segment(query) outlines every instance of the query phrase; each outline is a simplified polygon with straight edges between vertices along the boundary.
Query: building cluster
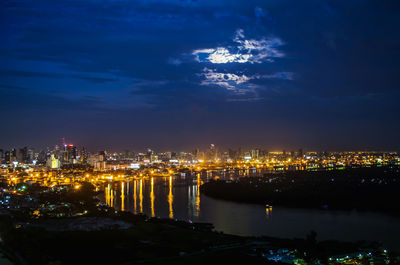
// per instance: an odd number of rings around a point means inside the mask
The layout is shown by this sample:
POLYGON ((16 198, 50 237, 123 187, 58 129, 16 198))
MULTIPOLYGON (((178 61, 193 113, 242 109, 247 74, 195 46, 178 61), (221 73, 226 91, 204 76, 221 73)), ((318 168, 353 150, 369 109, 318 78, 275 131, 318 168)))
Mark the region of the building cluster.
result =
POLYGON ((0 161, 3 170, 18 167, 27 168, 31 167, 55 170, 82 167, 89 167, 101 171, 125 169, 137 169, 148 166, 162 164, 166 166, 178 166, 193 167, 201 165, 205 167, 220 166, 253 166, 286 170, 307 170, 321 168, 337 168, 349 166, 364 166, 393 163, 398 164, 400 160, 399 152, 306 152, 301 149, 294 151, 270 151, 260 148, 256 148, 248 150, 236 149, 229 149, 221 152, 213 143, 205 150, 195 149, 191 152, 176 152, 172 151, 158 152, 148 149, 144 152, 136 153, 128 150, 121 152, 112 152, 102 151, 90 153, 83 147, 79 148, 71 144, 65 144, 61 146, 57 145, 53 148, 36 152, 32 149, 27 147, 5 151, 0 148, 0 161))

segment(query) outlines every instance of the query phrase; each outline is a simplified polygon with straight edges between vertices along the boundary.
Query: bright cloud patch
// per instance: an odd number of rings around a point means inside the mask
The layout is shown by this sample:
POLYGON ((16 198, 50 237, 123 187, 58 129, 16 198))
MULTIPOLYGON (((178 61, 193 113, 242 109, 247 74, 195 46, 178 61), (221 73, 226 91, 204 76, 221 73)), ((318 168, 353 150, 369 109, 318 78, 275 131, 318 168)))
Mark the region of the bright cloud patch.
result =
MULTIPOLYGON (((284 57, 284 53, 278 49, 284 44, 280 39, 275 37, 256 39, 247 39, 242 28, 236 31, 232 40, 234 45, 228 46, 193 50, 192 55, 196 57, 197 62, 203 62, 215 64, 237 63, 242 64, 248 63, 253 64, 258 64, 268 62, 273 62, 275 58, 284 57)), ((257 100, 261 99, 258 95, 258 89, 262 88, 261 82, 255 80, 268 79, 293 80, 294 76, 293 72, 278 72, 270 74, 263 74, 255 73, 251 74, 247 73, 248 70, 232 72, 232 68, 228 71, 223 71, 214 69, 204 68, 202 73, 197 74, 202 77, 201 85, 221 87, 229 91, 230 96, 234 97, 231 101, 242 101, 257 100)), ((260 16, 266 15, 261 8, 255 11, 260 16)))
POLYGON ((278 72, 273 74, 265 75, 255 75, 249 76, 242 74, 241 75, 230 73, 226 73, 216 72, 215 70, 204 68, 203 73, 198 75, 205 77, 204 78, 200 85, 216 85, 224 88, 236 94, 245 94, 246 92, 253 91, 258 86, 254 84, 248 83, 250 80, 261 79, 274 79, 293 80, 294 73, 288 72, 278 72))
POLYGON ((217 85, 225 88, 234 92, 238 92, 239 91, 237 87, 237 85, 243 84, 251 79, 245 75, 239 75, 228 73, 220 73, 216 72, 213 70, 205 68, 203 71, 205 72, 201 74, 205 78, 201 83, 201 85, 217 85))
POLYGON ((192 52, 198 62, 210 62, 215 64, 234 63, 252 63, 272 62, 274 58, 282 57, 285 55, 277 49, 284 43, 278 38, 269 38, 267 39, 263 38, 258 40, 254 39, 247 39, 246 40, 243 29, 237 30, 233 40, 236 45, 227 47, 220 47, 208 49, 199 49, 192 52))

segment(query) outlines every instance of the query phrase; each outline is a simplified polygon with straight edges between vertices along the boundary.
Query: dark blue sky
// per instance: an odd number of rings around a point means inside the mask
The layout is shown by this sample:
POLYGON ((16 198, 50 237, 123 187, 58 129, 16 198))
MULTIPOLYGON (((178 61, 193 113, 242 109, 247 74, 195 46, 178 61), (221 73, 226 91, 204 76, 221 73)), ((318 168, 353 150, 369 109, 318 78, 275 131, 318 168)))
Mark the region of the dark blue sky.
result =
POLYGON ((77 145, 84 145, 93 150, 105 148, 117 150, 150 147, 159 150, 203 147, 210 143, 223 147, 261 147, 271 150, 304 148, 308 150, 371 149, 400 150, 399 130, 400 100, 400 1, 344 0, 239 0, 186 0, 100 1, 91 0, 71 1, 0 1, 0 104, 2 119, 0 134, 0 148, 18 147, 28 145, 39 148, 60 143, 62 137, 77 145))

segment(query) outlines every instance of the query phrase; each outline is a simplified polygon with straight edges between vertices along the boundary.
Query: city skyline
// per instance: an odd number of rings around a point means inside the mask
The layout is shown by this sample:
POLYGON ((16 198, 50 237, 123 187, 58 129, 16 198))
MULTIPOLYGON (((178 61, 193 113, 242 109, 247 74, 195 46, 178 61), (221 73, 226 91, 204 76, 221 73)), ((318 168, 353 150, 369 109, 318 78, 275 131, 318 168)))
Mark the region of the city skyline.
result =
POLYGON ((192 147, 179 149, 174 147, 168 148, 160 148, 156 146, 148 145, 142 148, 126 146, 118 149, 110 147, 98 148, 88 148, 85 144, 81 145, 70 143, 66 144, 60 143, 54 143, 56 144, 41 146, 37 146, 30 144, 19 146, 0 146, 0 150, 4 152, 5 151, 19 150, 24 149, 31 150, 37 153, 38 152, 49 150, 50 151, 56 148, 62 148, 68 146, 73 146, 79 149, 82 149, 92 153, 104 151, 111 153, 123 153, 129 151, 129 152, 142 153, 146 152, 150 150, 161 153, 166 152, 181 152, 190 153, 196 150, 204 151, 210 148, 210 145, 214 145, 219 152, 225 152, 231 150, 235 150, 250 151, 256 149, 268 152, 276 153, 279 152, 288 153, 303 150, 306 152, 319 152, 317 153, 330 152, 336 153, 345 152, 382 152, 387 153, 391 152, 395 153, 399 153, 398 149, 394 148, 388 149, 371 148, 349 149, 338 149, 306 148, 299 145, 293 148, 279 148, 281 147, 274 148, 270 146, 261 145, 225 146, 216 145, 211 143, 197 146, 192 145, 192 147))
POLYGON ((400 148, 399 129, 399 71, 397 66, 400 56, 398 45, 400 37, 398 32, 400 4, 394 1, 262 1, 208 1, 155 0, 130 2, 120 1, 97 3, 90 1, 55 2, 5 1, 0 4, 2 42, 0 46, 0 108, 5 119, 0 134, 0 146, 4 148, 18 147, 33 144, 35 148, 44 147, 65 137, 78 145, 84 145, 91 149, 151 148, 189 150, 196 146, 207 146, 210 142, 222 147, 268 146, 273 149, 354 150, 395 150, 400 148))
POLYGON ((235 165, 247 167, 253 166, 287 170, 312 170, 316 168, 340 168, 356 166, 380 166, 388 164, 398 165, 400 152, 370 151, 312 151, 301 148, 296 150, 270 150, 260 147, 254 148, 222 149, 212 143, 205 149, 195 148, 189 151, 175 150, 162 151, 148 148, 140 151, 127 149, 117 152, 108 150, 94 151, 87 150, 84 146, 76 146, 63 140, 63 144, 42 150, 35 150, 29 147, 15 148, 8 150, 0 149, 0 162, 5 171, 21 167, 25 168, 34 167, 51 170, 68 169, 75 168, 79 170, 84 168, 94 170, 115 170, 119 169, 130 170, 150 166, 168 165, 173 167, 178 166, 185 166, 198 168, 198 166, 230 166, 235 165))

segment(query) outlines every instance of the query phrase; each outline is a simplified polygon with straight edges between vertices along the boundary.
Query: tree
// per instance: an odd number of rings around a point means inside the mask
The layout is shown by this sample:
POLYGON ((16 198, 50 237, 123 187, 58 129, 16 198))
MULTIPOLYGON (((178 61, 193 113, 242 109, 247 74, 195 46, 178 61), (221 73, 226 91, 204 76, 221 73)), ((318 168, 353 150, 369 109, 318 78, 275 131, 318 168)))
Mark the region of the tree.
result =
POLYGON ((312 229, 308 235, 307 233, 306 239, 307 245, 309 245, 311 247, 315 247, 317 243, 316 236, 317 238, 317 233, 313 230, 312 229))

